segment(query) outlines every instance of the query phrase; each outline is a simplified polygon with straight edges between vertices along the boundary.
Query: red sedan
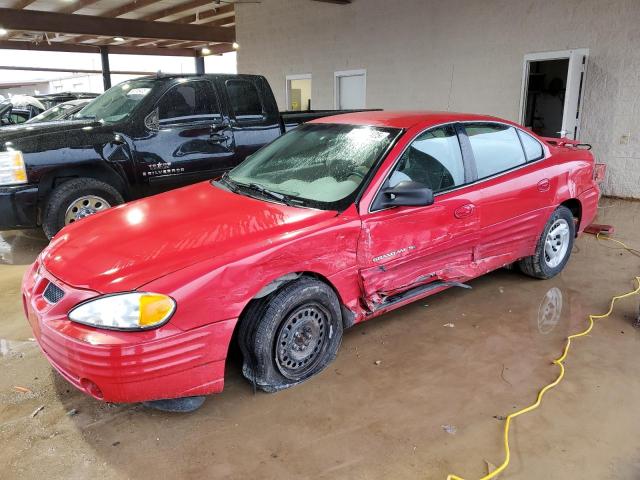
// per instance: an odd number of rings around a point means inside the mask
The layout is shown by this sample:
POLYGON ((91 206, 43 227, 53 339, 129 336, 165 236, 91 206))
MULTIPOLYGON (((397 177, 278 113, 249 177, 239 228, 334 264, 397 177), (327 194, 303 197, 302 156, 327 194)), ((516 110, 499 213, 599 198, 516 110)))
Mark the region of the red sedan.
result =
POLYGON ((327 118, 301 126, 258 151, 226 176, 110 209, 61 230, 25 275, 22 288, 25 311, 39 345, 50 362, 71 384, 98 399, 113 402, 131 402, 201 396, 223 390, 226 355, 235 330, 244 358, 244 376, 269 393, 297 384, 322 371, 335 357, 345 328, 440 291, 515 262, 526 275, 546 279, 558 274, 568 262, 575 237, 594 219, 599 195, 594 157, 574 142, 540 138, 513 123, 488 116, 445 113, 364 112, 327 118))

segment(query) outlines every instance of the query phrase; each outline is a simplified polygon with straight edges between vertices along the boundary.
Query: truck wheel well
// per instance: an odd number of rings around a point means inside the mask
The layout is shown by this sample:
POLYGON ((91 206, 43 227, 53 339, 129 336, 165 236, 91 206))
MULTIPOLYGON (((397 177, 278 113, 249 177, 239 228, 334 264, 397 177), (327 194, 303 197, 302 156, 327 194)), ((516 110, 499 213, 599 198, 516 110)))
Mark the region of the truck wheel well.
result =
POLYGON ((559 205, 567 207, 571 211, 573 215, 576 220, 576 236, 580 226, 582 211, 582 207, 581 202, 577 199, 573 198, 564 201, 559 205))
POLYGON ((94 165, 90 167, 82 167, 63 169, 57 170, 50 172, 39 181, 39 199, 38 224, 42 224, 42 217, 46 203, 51 195, 55 188, 68 181, 77 178, 92 178, 107 183, 116 189, 126 201, 130 200, 130 196, 125 184, 118 174, 108 168, 94 165))

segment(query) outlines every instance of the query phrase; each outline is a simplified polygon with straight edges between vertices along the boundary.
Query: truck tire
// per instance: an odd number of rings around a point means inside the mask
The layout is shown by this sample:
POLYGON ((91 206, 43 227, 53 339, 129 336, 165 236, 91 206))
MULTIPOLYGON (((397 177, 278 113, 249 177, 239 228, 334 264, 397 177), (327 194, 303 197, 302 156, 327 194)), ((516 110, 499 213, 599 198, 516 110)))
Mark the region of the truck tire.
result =
POLYGON ((335 293, 327 284, 312 278, 303 277, 289 283, 265 298, 253 301, 243 317, 238 336, 238 340, 244 357, 243 375, 256 386, 267 392, 275 392, 292 386, 302 382, 321 371, 334 360, 341 342, 343 330, 340 305, 335 293))
POLYGON ((569 259, 575 239, 575 220, 571 211, 563 206, 559 206, 552 214, 547 222, 537 243, 534 255, 524 258, 519 261, 520 270, 528 276, 541 279, 550 279, 562 271, 569 259))
POLYGON ((92 214, 106 209, 116 205, 124 203, 123 197, 115 188, 108 184, 92 178, 76 178, 66 182, 55 188, 48 200, 44 211, 42 227, 46 236, 50 239, 66 225, 72 223, 92 214))

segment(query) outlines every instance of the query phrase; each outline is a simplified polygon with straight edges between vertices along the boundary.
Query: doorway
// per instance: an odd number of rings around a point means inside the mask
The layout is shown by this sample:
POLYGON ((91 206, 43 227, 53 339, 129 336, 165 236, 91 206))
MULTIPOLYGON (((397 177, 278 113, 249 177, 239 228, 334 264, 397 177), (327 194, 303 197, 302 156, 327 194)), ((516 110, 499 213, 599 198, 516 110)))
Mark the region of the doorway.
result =
POLYGON ((525 55, 524 61, 520 121, 525 126, 537 134, 546 137, 566 137, 572 139, 577 139, 579 135, 584 83, 588 54, 587 48, 566 51, 538 53, 525 55))
POLYGON ((286 94, 287 110, 292 111, 309 111, 312 109, 311 104, 311 96, 312 78, 311 74, 303 74, 299 75, 288 75, 286 78, 286 94))
POLYGON ((366 104, 366 70, 352 70, 346 71, 335 72, 335 108, 342 110, 351 109, 364 109, 366 104))

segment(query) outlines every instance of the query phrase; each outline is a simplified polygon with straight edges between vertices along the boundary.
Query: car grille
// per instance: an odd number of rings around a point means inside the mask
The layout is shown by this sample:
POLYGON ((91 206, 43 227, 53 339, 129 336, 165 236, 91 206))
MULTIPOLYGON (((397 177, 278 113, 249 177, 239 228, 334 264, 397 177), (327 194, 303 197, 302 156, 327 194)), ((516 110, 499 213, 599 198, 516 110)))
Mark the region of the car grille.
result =
POLYGON ((64 295, 64 291, 54 284, 50 282, 44 291, 43 296, 49 303, 54 304, 61 300, 64 295))

